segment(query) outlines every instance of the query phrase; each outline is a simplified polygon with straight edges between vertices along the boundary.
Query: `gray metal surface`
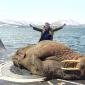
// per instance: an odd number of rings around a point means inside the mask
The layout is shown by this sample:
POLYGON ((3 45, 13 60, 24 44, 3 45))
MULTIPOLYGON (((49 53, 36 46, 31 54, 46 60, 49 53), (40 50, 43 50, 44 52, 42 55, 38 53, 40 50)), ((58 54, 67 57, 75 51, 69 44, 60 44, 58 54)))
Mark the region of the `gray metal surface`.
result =
POLYGON ((22 69, 22 70, 12 65, 14 64, 10 61, 9 61, 7 62, 6 62, 2 64, 0 64, 0 79, 3 80, 13 82, 20 83, 24 83, 35 82, 39 82, 44 80, 44 77, 33 75, 30 74, 29 71, 22 69))

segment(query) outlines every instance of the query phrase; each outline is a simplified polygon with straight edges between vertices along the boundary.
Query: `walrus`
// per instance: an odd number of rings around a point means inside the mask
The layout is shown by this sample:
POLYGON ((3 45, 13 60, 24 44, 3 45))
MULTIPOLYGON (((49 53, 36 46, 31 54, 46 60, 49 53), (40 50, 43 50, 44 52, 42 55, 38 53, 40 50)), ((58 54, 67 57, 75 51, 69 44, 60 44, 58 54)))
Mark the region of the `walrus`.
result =
POLYGON ((83 55, 77 52, 75 52, 70 48, 61 43, 55 41, 45 40, 46 41, 42 41, 35 45, 29 47, 29 46, 22 48, 21 48, 18 50, 17 51, 12 57, 12 58, 14 65, 20 67, 20 68, 23 67, 28 70, 33 74, 34 74, 46 77, 48 79, 58 78, 67 79, 79 79, 84 78, 85 74, 85 55, 83 55), (72 66, 70 67, 75 67, 73 66, 80 68, 80 70, 76 71, 77 70, 71 71, 66 71, 61 68, 62 66, 67 67, 72 66), (61 62, 65 60, 78 60, 78 64, 77 62, 76 64, 71 62, 71 65, 68 63, 61 64, 63 63, 61 62))

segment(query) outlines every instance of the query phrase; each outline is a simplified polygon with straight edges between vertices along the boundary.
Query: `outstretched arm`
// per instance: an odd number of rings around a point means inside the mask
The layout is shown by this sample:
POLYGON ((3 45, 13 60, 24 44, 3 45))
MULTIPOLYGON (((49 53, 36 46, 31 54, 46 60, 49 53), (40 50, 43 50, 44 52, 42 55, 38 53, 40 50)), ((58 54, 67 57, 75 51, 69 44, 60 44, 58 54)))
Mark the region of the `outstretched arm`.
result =
POLYGON ((35 27, 31 25, 29 26, 31 27, 35 30, 41 32, 42 32, 42 29, 35 27))
POLYGON ((57 31, 63 28, 66 24, 63 25, 57 28, 53 29, 53 31, 57 31))

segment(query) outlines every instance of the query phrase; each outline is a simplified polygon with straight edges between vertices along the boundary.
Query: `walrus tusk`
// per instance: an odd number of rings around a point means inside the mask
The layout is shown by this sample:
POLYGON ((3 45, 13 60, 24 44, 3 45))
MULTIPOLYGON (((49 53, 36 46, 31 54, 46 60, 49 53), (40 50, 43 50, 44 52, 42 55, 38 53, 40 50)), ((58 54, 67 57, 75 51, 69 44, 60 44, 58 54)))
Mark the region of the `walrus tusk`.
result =
POLYGON ((75 64, 75 62, 79 63, 79 60, 64 60, 60 62, 74 62, 75 64))
MULTIPOLYGON (((71 71, 69 70, 73 71, 76 70, 80 70, 80 68, 76 67, 71 68, 73 67, 66 67, 68 68, 61 67, 62 70, 67 70, 71 71)), ((64 61, 60 61, 63 63, 79 63, 79 60, 62 60, 64 61)))
POLYGON ((73 71, 76 70, 80 70, 80 68, 61 68, 62 70, 66 70, 71 71, 69 70, 73 71))

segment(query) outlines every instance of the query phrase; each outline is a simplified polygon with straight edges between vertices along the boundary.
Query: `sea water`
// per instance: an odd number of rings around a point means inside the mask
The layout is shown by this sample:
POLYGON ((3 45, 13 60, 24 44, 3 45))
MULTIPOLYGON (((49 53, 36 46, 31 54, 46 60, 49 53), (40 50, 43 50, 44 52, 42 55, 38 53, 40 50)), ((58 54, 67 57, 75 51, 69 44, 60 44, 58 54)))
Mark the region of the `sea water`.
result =
MULTIPOLYGON (((5 46, 8 50, 12 49, 16 49, 27 45, 28 44, 35 44, 39 41, 40 35, 41 33, 32 29, 33 28, 21 28, 10 26, 9 27, 3 26, 5 27, 0 27, 0 38, 3 42, 5 46)), ((85 28, 83 27, 79 28, 75 28, 71 26, 67 27, 69 26, 65 27, 62 29, 54 33, 54 40, 65 44, 66 45, 70 47, 76 51, 83 53, 85 53, 85 28)))

